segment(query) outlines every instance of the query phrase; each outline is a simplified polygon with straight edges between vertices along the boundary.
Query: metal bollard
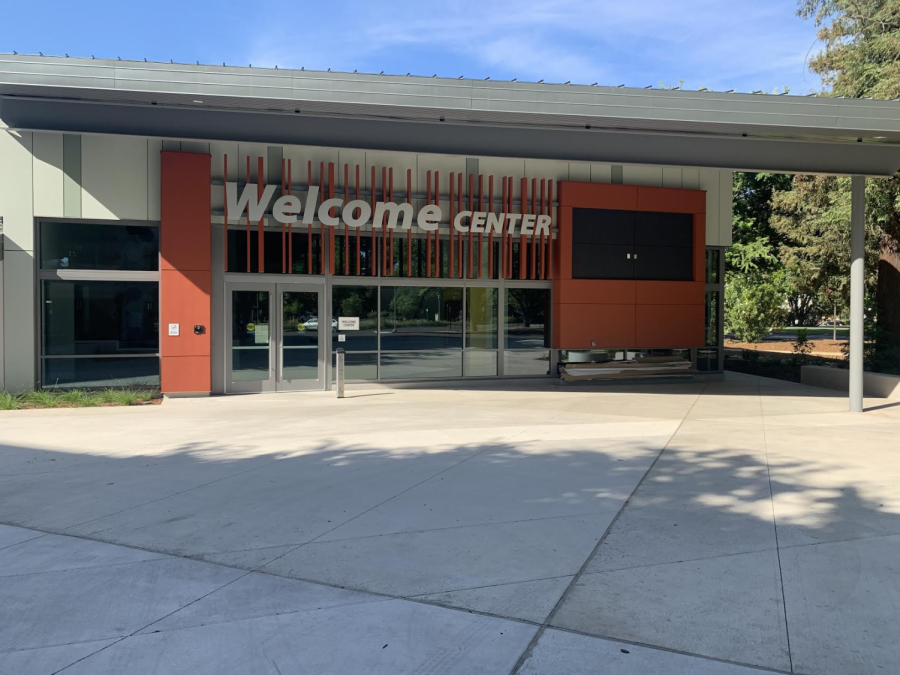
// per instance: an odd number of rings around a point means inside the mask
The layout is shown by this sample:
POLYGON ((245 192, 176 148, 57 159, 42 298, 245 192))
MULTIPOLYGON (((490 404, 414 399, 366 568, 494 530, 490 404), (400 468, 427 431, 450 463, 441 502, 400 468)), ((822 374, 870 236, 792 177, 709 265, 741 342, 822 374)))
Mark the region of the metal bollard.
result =
POLYGON ((336 386, 337 398, 344 398, 344 380, 345 358, 345 353, 343 348, 338 348, 336 351, 336 386))

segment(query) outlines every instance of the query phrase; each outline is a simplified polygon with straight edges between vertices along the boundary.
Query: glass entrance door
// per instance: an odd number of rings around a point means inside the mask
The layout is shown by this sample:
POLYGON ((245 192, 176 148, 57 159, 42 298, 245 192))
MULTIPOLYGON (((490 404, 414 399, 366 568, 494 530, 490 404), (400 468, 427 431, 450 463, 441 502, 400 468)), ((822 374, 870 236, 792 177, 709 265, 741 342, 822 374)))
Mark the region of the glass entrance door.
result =
POLYGON ((324 354, 325 336, 329 335, 330 321, 322 315, 321 294, 316 287, 308 288, 294 285, 278 284, 277 291, 280 306, 279 337, 279 359, 278 390, 319 389, 324 388, 324 354))
POLYGON ((319 319, 322 315, 322 294, 317 286, 300 284, 250 283, 233 283, 226 286, 226 325, 230 333, 227 337, 226 372, 229 393, 241 393, 313 389, 324 389, 325 340, 330 333, 328 321, 320 328, 319 319))

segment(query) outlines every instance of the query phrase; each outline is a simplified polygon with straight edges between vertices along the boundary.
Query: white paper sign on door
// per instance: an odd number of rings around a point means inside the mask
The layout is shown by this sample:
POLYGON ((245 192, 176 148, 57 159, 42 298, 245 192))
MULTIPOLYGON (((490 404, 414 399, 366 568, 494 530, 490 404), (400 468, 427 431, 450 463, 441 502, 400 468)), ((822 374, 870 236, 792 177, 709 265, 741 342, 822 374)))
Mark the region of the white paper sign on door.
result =
POLYGON ((345 331, 355 331, 359 330, 359 317, 338 317, 338 330, 345 331))

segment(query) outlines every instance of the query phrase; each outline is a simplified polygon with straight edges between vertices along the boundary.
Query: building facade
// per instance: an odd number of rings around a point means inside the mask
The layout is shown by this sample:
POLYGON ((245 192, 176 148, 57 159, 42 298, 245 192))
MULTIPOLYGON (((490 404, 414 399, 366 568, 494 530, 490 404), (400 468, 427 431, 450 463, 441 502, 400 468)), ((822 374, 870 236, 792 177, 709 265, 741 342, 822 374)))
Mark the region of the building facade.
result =
POLYGON ((574 88, 509 82, 482 89, 468 82, 465 106, 453 107, 462 84, 451 81, 134 63, 5 56, 0 77, 0 210, 3 232, 0 383, 9 392, 51 387, 155 386, 170 394, 218 394, 329 388, 334 378, 335 350, 345 349, 348 381, 557 376, 559 364, 631 360, 652 355, 679 358, 701 372, 721 371, 724 251, 731 243, 733 169, 835 172, 844 163, 851 172, 886 173, 896 160, 896 147, 831 140, 770 142, 811 105, 775 97, 779 119, 743 115, 735 106, 759 107, 754 97, 579 87, 564 116, 555 108, 574 88), (699 109, 661 117, 658 108, 673 102, 699 109), (398 103, 409 85, 429 96, 398 103), (291 91, 266 90, 288 77, 291 91), (616 106, 616 120, 597 109, 616 106), (504 99, 502 112, 489 96, 504 99))

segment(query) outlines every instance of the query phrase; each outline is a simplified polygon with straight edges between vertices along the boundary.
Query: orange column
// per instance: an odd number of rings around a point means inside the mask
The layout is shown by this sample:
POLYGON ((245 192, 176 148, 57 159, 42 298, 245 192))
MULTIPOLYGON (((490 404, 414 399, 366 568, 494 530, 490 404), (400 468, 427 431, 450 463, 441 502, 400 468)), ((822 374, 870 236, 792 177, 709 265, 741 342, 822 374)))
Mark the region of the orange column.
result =
POLYGON ((211 156, 207 154, 163 151, 161 155, 160 211, 160 316, 161 390, 166 393, 209 393, 211 389, 211 352, 210 348, 211 310, 211 156), (179 324, 179 336, 169 335, 169 324, 179 324), (194 333, 194 325, 204 327, 198 335, 194 333))

